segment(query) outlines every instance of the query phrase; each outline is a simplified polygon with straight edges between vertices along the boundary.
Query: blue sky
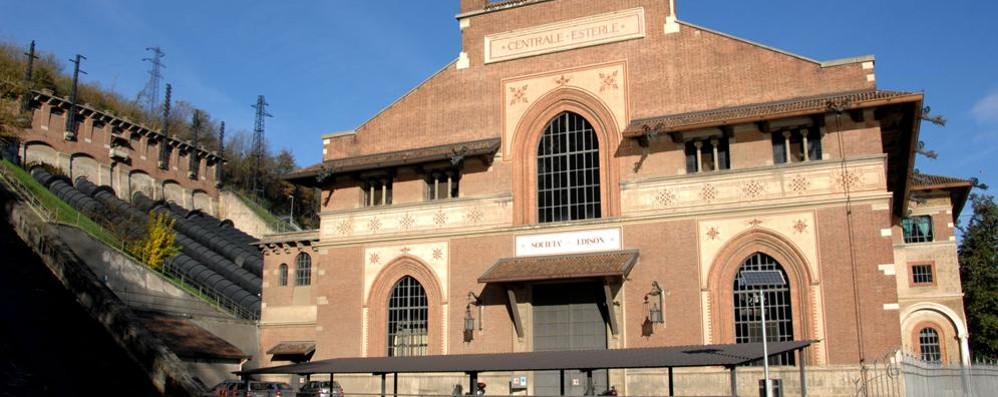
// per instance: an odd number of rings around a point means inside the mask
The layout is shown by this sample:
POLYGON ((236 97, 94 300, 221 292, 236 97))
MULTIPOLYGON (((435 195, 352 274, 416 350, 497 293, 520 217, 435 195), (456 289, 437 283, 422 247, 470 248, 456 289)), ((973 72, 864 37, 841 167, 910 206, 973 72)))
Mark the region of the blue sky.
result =
MULTIPOLYGON (((456 57, 461 47, 456 19, 458 0, 376 1, 170 1, 54 0, 46 1, 0 0, 0 39, 25 44, 34 38, 40 48, 65 61, 78 52, 86 56, 84 82, 98 82, 131 98, 146 84, 146 47, 159 46, 166 52, 164 76, 174 87, 174 98, 189 101, 227 122, 228 130, 252 130, 256 95, 266 95, 273 118, 267 120, 267 134, 274 147, 291 149, 302 166, 321 160, 320 135, 354 128, 456 57)), ((998 177, 991 158, 998 154, 998 48, 998 2, 985 0, 943 2, 923 0, 843 0, 831 2, 777 0, 677 0, 679 19, 816 59, 826 60, 870 54, 876 55, 876 78, 880 89, 924 91, 933 113, 945 115, 950 121, 944 129, 923 122, 921 138, 940 155, 938 160, 919 159, 917 165, 923 172, 977 178, 998 189, 998 177)))

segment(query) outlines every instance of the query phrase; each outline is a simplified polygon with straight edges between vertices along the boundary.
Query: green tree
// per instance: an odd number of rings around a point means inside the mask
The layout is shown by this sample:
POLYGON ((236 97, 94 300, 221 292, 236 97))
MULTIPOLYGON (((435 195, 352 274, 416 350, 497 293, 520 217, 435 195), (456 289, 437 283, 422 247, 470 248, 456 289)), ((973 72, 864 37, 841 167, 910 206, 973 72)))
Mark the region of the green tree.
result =
POLYGON ((21 100, 28 91, 22 75, 19 74, 18 63, 16 59, 7 55, 5 50, 3 56, 0 56, 0 139, 16 137, 20 131, 28 126, 27 112, 21 111, 21 100))
POLYGON ((961 227, 963 238, 959 248, 960 275, 962 279, 964 295, 964 304, 968 321, 971 351, 976 355, 987 357, 998 357, 998 206, 991 195, 971 194, 973 214, 966 227, 961 227))
POLYGON ((181 248, 176 244, 176 234, 173 228, 175 221, 166 214, 160 212, 154 211, 149 214, 146 234, 144 238, 135 243, 134 251, 147 266, 154 269, 160 268, 164 263, 166 259, 178 254, 181 248))

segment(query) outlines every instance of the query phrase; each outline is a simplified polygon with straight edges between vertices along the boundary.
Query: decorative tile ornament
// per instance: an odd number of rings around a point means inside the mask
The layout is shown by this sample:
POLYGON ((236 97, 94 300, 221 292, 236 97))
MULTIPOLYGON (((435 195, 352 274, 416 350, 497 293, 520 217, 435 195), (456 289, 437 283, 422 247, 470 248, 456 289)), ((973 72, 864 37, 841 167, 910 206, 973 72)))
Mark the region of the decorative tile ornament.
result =
POLYGON ((759 197, 765 190, 765 186, 761 183, 755 180, 751 180, 741 185, 741 189, 743 194, 748 197, 754 199, 759 197))
POLYGON ((370 232, 374 233, 379 231, 381 227, 381 221, 376 217, 370 219, 368 223, 368 228, 370 232))
POLYGON ((611 73, 598 73, 601 81, 600 92, 610 89, 619 89, 617 82, 618 71, 615 70, 611 73))
POLYGON ((660 206, 667 207, 671 206, 675 204, 677 199, 676 195, 671 190, 667 189, 663 189, 657 193, 655 197, 655 200, 660 206))
POLYGON ((794 231, 798 234, 802 234, 806 232, 808 227, 807 223, 803 220, 796 220, 793 226, 794 231))
POLYGON ((836 185, 840 187, 844 191, 848 191, 853 189, 859 184, 860 180, 860 175, 855 172, 847 170, 843 170, 837 174, 835 178, 836 182, 836 185))
POLYGON ((571 80, 570 76, 561 75, 558 79, 555 80, 555 83, 559 86, 564 86, 568 84, 571 80))
POLYGON ((338 223, 337 222, 336 228, 337 232, 342 235, 348 235, 352 234, 353 230, 353 219, 351 216, 350 218, 344 219, 338 223))
POLYGON ((755 218, 748 222, 748 223, 751 227, 756 228, 764 222, 758 219, 759 218, 755 218))
POLYGON ((407 246, 405 246, 399 249, 400 254, 407 254, 413 250, 407 246))
POLYGON ((510 87, 510 90, 512 98, 509 105, 514 105, 521 102, 525 104, 529 102, 526 96, 526 91, 529 85, 524 85, 521 87, 510 87))
POLYGON ((790 188, 794 193, 801 194, 805 193, 809 189, 810 181, 802 175, 793 175, 788 184, 790 188))
POLYGON ((447 215, 442 209, 438 209, 436 213, 435 213, 433 217, 434 223, 438 226, 443 226, 447 221, 447 215))
POLYGON ((717 199, 718 191, 716 187, 709 183, 705 183, 699 193, 699 196, 701 200, 707 203, 711 203, 713 201, 717 199))
POLYGON ((407 212, 399 221, 399 229, 403 231, 408 231, 413 227, 415 223, 415 219, 407 212))
POLYGON ((473 207, 466 212, 466 222, 472 224, 476 224, 482 220, 484 216, 484 214, 480 207, 473 207))
POLYGON ((375 253, 371 253, 369 257, 369 263, 375 265, 380 264, 380 257, 379 255, 376 251, 375 253))
POLYGON ((434 261, 438 261, 442 259, 443 257, 443 253, 442 249, 438 248, 434 248, 432 252, 432 257, 434 261))
POLYGON ((719 237, 720 233, 719 230, 715 227, 710 227, 706 234, 711 240, 715 240, 719 237))

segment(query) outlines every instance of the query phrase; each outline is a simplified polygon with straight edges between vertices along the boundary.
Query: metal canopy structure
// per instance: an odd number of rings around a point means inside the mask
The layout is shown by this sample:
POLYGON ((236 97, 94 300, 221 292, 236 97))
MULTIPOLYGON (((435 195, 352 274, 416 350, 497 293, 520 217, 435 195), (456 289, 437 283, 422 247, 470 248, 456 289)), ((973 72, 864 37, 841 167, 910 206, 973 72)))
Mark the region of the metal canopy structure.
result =
MULTIPOLYGON (((457 372, 469 374, 471 378, 471 391, 475 390, 479 373, 509 371, 580 370, 588 374, 591 382, 592 371, 600 369, 648 368, 669 368, 669 395, 673 395, 672 368, 719 366, 729 368, 732 386, 736 385, 736 367, 763 359, 763 343, 745 343, 740 344, 730 344, 574 351, 529 352, 482 354, 442 355, 403 357, 372 357, 336 358, 306 363, 262 368, 236 372, 240 376, 267 374, 297 374, 301 375, 324 374, 349 374, 368 373, 382 376, 382 395, 385 395, 385 374, 457 372)), ((801 395, 806 397, 806 385, 804 381, 804 349, 811 345, 813 341, 768 342, 769 356, 795 351, 800 352, 801 395)), ((736 389, 732 387, 732 396, 736 389)))

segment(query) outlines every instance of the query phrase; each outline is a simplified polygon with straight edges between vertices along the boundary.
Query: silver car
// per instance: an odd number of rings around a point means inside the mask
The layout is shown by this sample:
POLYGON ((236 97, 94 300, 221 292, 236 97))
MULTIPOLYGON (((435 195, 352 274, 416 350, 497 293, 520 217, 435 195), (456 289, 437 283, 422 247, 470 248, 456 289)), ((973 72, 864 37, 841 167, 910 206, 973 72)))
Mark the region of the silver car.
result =
POLYGON ((343 390, 337 381, 310 381, 302 387, 298 393, 298 396, 303 397, 343 397, 343 390))

